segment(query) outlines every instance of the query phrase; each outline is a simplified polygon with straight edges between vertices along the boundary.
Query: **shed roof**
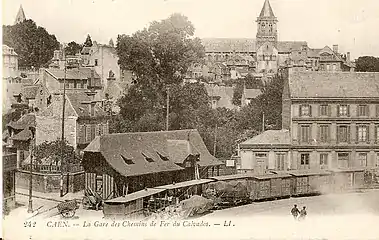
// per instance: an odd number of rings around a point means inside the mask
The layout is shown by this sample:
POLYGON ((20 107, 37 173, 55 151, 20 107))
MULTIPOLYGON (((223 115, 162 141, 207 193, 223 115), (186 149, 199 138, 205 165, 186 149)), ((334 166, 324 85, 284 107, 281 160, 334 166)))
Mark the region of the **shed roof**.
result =
POLYGON ((105 203, 125 203, 129 202, 146 197, 148 197, 159 193, 165 191, 165 189, 150 188, 146 188, 146 189, 129 194, 125 195, 126 196, 119 197, 109 200, 105 201, 105 203))
POLYGON ((357 72, 292 72, 289 76, 289 85, 291 98, 379 98, 379 73, 357 72))
POLYGON ((182 182, 162 186, 154 187, 157 189, 163 189, 168 190, 181 188, 186 187, 194 186, 207 183, 214 181, 215 180, 209 179, 195 179, 197 180, 193 180, 182 182))
POLYGON ((207 166, 220 165, 221 163, 209 153, 197 130, 185 130, 150 132, 128 133, 109 134, 96 137, 84 150, 86 152, 95 152, 100 153, 104 158, 116 171, 125 176, 133 176, 147 174, 157 172, 183 170, 175 163, 183 159, 183 155, 174 154, 170 154, 170 150, 168 140, 187 140, 197 152, 200 153, 200 161, 198 162, 200 166, 207 166), (145 157, 151 158, 152 162, 146 161, 145 157), (171 158, 179 155, 180 159, 173 159, 171 158))

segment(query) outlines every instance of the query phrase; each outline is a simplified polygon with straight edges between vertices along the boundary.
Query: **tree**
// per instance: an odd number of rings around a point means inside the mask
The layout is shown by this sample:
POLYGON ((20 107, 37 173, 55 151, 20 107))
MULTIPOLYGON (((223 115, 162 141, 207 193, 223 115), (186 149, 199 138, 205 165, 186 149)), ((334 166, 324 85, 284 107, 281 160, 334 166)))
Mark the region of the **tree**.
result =
POLYGON ((86 39, 83 45, 85 47, 92 47, 93 45, 92 40, 90 35, 88 34, 86 39))
POLYGON ((233 95, 232 103, 237 106, 240 106, 241 104, 242 95, 244 90, 244 88, 249 89, 261 89, 263 86, 262 81, 258 78, 256 78, 250 74, 248 75, 242 79, 237 80, 234 84, 234 88, 233 95))
MULTIPOLYGON (((119 35, 117 39, 116 49, 119 57, 119 64, 122 70, 131 71, 135 75, 136 83, 129 90, 127 94, 120 99, 119 103, 120 109, 120 113, 126 120, 134 123, 133 125, 140 130, 163 130, 165 125, 165 120, 167 89, 170 88, 170 98, 175 98, 176 91, 180 92, 179 87, 183 80, 183 77, 192 63, 201 61, 205 54, 204 48, 198 38, 193 38, 194 28, 192 24, 186 17, 179 14, 174 14, 167 19, 157 22, 153 22, 149 27, 135 33, 131 36, 123 35, 119 35)), ((173 110, 171 116, 174 119, 181 115, 173 110)), ((173 120, 174 126, 181 126, 173 120)), ((175 104, 175 100, 169 101, 175 104)), ((172 109, 177 109, 174 105, 172 109)))
POLYGON ((356 71, 359 72, 379 72, 379 58, 378 58, 371 56, 362 56, 364 57, 359 57, 356 62, 356 71))
POLYGON ((3 44, 7 45, 10 47, 14 48, 19 57, 18 63, 21 68, 27 68, 34 67, 38 68, 46 66, 53 56, 54 50, 59 49, 60 44, 59 43, 54 35, 48 33, 45 28, 36 25, 34 21, 30 20, 26 20, 21 23, 15 25, 9 26, 3 26, 3 44))
POLYGON ((65 48, 65 51, 67 55, 75 55, 81 51, 83 46, 82 45, 77 43, 73 41, 69 43, 68 44, 65 48))
POLYGON ((46 159, 47 157, 50 161, 50 164, 60 165, 62 160, 63 158, 65 162, 63 164, 69 163, 72 164, 80 164, 81 161, 79 157, 75 152, 74 148, 70 145, 69 145, 67 141, 64 141, 62 145, 62 139, 57 139, 57 140, 50 142, 46 142, 46 141, 36 146, 34 153, 38 164, 42 164, 42 159, 46 159), (62 146, 63 148, 63 157, 62 154, 62 146))

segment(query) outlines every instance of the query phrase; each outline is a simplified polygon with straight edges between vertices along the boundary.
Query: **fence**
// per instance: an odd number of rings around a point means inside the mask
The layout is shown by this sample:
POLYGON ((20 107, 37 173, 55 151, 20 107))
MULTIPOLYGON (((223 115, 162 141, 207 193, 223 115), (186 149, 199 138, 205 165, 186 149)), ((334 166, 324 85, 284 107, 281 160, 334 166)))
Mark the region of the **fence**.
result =
MULTIPOLYGON (((79 164, 73 164, 65 165, 62 167, 59 165, 49 165, 37 164, 33 164, 32 166, 32 170, 33 172, 44 173, 53 173, 51 174, 61 173, 61 172, 65 173, 69 172, 70 173, 74 173, 84 171, 83 167, 79 164)), ((26 164, 21 167, 23 171, 30 171, 30 164, 26 164)))

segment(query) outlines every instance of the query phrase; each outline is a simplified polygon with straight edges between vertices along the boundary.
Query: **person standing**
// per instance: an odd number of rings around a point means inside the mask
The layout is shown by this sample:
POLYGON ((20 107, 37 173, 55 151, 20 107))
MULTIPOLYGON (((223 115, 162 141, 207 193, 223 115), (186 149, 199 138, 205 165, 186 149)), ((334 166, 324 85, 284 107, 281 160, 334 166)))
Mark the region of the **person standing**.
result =
POLYGON ((304 206, 302 210, 301 209, 299 219, 301 220, 305 220, 305 218, 307 214, 306 207, 304 206))
POLYGON ((291 208, 291 213, 295 220, 296 220, 300 212, 299 209, 298 210, 296 203, 292 209, 291 208))

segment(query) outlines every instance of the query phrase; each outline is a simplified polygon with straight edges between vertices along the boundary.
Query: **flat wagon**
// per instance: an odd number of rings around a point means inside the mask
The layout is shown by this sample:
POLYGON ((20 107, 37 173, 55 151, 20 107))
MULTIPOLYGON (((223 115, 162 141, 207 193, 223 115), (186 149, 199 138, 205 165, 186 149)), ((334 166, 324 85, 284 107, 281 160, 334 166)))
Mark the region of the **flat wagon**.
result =
POLYGON ((105 218, 109 218, 133 219, 144 218, 145 216, 146 202, 150 200, 147 199, 155 195, 157 195, 165 191, 165 189, 159 189, 147 188, 147 189, 136 192, 120 197, 105 201, 104 203, 103 212, 105 218))

